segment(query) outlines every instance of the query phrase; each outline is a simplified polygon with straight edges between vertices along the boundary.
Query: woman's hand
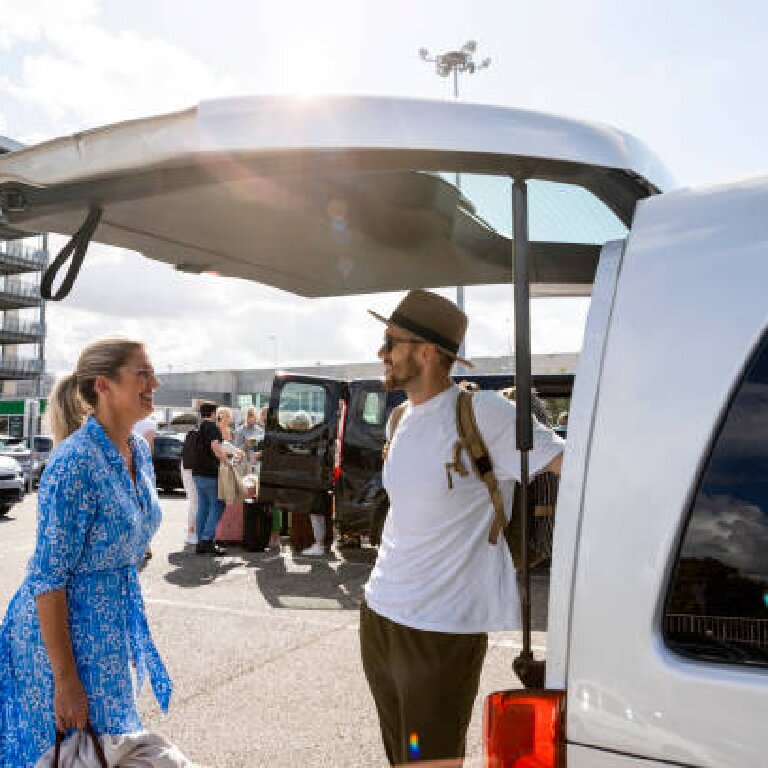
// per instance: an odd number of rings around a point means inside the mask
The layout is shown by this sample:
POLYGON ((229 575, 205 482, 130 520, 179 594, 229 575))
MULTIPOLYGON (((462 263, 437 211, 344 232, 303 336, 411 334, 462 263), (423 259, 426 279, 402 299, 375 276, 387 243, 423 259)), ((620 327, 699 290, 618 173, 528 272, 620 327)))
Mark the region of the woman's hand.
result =
POLYGON ((87 697, 83 686, 77 674, 72 674, 54 681, 54 710, 56 726, 59 731, 65 732, 71 728, 83 729, 88 721, 89 714, 87 697))

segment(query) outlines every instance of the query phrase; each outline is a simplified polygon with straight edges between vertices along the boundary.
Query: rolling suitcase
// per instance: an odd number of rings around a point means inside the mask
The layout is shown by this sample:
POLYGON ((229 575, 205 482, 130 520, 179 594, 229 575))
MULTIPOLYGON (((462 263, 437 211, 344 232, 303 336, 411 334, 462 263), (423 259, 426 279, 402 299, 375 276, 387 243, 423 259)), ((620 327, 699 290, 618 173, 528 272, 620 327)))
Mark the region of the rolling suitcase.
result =
POLYGON ((292 547, 295 551, 299 552, 311 546, 314 542, 314 536, 309 515, 304 512, 298 512, 294 511, 291 513, 290 526, 290 542, 292 547))
POLYGON ((235 544, 240 544, 243 540, 243 503, 237 503, 226 506, 218 523, 215 534, 215 538, 217 541, 235 544))
POLYGON ((268 503, 251 500, 246 500, 243 504, 243 543, 246 551, 257 552, 264 551, 268 548, 272 525, 272 509, 268 503))

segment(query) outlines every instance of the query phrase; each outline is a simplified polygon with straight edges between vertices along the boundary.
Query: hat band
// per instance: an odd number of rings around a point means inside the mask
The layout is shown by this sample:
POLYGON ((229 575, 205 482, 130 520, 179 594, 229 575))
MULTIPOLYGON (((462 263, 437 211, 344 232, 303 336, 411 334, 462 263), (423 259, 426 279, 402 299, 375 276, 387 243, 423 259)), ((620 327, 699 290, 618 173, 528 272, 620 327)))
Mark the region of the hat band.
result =
POLYGON ((450 340, 438 333, 410 319, 397 311, 393 311, 388 321, 397 325, 419 336, 428 342, 433 343, 449 351, 454 355, 458 354, 459 344, 450 340))

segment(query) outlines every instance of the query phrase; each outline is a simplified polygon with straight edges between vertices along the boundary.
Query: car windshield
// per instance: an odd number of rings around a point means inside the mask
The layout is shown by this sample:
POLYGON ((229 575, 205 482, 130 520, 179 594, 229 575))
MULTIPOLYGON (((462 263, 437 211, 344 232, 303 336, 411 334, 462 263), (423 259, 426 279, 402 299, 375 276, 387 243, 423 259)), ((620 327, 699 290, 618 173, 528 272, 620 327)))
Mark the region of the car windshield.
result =
POLYGON ((155 437, 153 454, 158 457, 173 458, 182 456, 183 442, 175 438, 159 437, 155 437))

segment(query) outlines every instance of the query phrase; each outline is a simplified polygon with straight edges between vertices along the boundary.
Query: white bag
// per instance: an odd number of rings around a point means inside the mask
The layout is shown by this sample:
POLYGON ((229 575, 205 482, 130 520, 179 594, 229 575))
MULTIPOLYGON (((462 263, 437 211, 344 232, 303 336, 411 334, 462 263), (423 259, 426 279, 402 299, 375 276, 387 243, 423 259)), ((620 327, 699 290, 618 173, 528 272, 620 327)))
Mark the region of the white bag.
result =
MULTIPOLYGON (((195 768, 194 764, 186 758, 178 748, 158 733, 147 731, 142 731, 130 734, 102 736, 100 740, 108 768, 195 768)), ((76 731, 61 742, 58 765, 54 762, 55 746, 47 751, 36 764, 35 768, 104 768, 92 739, 87 731, 76 731)))

